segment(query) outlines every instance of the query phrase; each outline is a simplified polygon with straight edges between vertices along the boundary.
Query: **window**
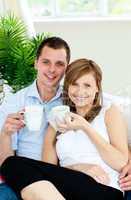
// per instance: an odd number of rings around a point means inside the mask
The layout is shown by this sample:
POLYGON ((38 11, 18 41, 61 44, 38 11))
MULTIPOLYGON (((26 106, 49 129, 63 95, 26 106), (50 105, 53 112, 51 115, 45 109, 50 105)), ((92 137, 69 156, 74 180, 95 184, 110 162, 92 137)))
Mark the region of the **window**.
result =
POLYGON ((31 10, 33 18, 37 20, 37 19, 41 18, 42 19, 49 18, 53 18, 76 17, 118 17, 131 17, 131 0, 36 0, 28 0, 29 6, 31 10))

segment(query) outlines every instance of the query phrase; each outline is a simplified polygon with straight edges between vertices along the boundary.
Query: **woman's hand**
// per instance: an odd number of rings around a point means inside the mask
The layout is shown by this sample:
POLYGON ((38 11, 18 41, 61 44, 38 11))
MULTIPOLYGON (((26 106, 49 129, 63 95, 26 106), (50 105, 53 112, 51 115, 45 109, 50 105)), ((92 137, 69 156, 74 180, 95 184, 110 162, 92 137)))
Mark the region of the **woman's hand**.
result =
POLYGON ((83 164, 77 164, 69 166, 66 167, 77 171, 78 171, 82 172, 90 176, 94 179, 99 183, 106 185, 109 185, 110 180, 108 175, 100 166, 93 164, 85 164, 81 163, 83 164))
POLYGON ((90 125, 85 119, 85 118, 77 114, 70 112, 70 113, 66 115, 65 120, 65 122, 64 123, 56 122, 57 124, 58 129, 60 132, 64 132, 69 130, 73 130, 84 129, 85 126, 90 126, 90 125))

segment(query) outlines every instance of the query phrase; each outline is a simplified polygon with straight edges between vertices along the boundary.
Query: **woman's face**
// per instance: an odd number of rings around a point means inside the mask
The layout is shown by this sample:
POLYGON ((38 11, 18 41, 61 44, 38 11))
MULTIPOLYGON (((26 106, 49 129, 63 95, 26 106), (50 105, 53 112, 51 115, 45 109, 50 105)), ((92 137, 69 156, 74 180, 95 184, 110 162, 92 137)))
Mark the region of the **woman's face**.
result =
POLYGON ((88 73, 82 76, 76 80, 73 84, 69 85, 68 91, 68 95, 70 99, 75 105, 77 107, 87 107, 87 108, 92 106, 95 98, 96 92, 98 92, 98 88, 96 84, 96 81, 92 73, 90 73, 92 72, 88 73))

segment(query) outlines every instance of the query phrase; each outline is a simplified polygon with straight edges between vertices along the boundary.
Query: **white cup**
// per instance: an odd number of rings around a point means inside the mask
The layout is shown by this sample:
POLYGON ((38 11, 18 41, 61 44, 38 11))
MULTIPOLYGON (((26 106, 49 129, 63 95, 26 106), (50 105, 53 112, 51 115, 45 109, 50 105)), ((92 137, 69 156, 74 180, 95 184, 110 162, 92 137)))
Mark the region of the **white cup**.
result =
POLYGON ((27 127, 30 131, 40 131, 42 121, 43 115, 43 106, 37 105, 30 105, 25 107, 24 116, 24 121, 27 127))
POLYGON ((60 105, 62 106, 57 106, 52 108, 52 112, 51 110, 52 115, 55 115, 57 121, 61 122, 62 124, 64 122, 66 115, 67 114, 71 111, 70 110, 69 106, 65 105, 60 105))

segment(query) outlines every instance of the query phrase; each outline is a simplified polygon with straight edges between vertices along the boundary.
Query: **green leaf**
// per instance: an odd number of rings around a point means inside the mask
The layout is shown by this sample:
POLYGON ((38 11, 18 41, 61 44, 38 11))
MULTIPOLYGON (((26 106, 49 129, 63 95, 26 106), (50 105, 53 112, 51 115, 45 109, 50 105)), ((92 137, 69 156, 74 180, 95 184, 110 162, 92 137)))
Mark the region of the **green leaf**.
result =
POLYGON ((39 34, 32 38, 29 38, 27 34, 27 28, 24 23, 23 21, 18 18, 13 14, 9 13, 9 14, 0 17, 0 71, 2 74, 4 79, 7 80, 9 85, 14 88, 15 92, 16 91, 28 85, 33 81, 36 76, 36 72, 34 68, 34 63, 36 50, 39 45, 43 39, 44 40, 47 36, 48 37, 52 35, 49 33, 43 33, 39 34))

